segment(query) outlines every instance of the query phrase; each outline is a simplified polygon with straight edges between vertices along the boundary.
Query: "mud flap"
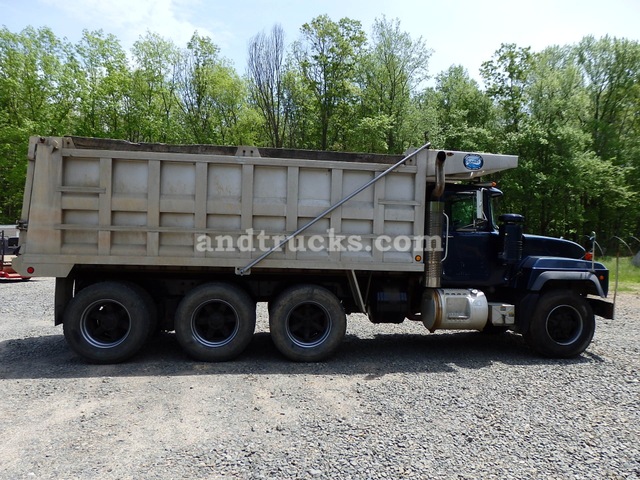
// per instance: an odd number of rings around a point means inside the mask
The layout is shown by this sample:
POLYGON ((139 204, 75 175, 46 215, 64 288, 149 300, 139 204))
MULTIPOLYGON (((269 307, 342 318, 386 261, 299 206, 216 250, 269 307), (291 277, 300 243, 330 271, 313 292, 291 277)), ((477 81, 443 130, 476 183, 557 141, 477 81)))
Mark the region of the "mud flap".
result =
POLYGON ((595 315, 602 317, 606 319, 614 319, 614 308, 615 304, 598 298, 587 298, 595 315))

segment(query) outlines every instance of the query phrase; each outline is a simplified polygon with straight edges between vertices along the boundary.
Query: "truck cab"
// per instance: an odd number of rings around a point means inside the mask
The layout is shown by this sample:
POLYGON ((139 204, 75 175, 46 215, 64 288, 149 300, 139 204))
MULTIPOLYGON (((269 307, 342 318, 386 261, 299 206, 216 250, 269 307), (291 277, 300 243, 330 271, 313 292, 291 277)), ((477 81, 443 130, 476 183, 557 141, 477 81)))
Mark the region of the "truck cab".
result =
MULTIPOLYGON (((579 244, 565 239, 521 233, 521 228, 516 227, 523 224, 525 220, 522 216, 515 214, 496 215, 496 202, 503 195, 501 190, 485 184, 468 185, 448 184, 444 195, 446 224, 445 255, 443 261, 443 286, 455 286, 466 285, 471 281, 479 286, 487 287, 516 286, 512 281, 515 275, 522 276, 521 269, 534 262, 546 257, 545 267, 566 270, 579 269, 593 270, 597 279, 587 293, 595 295, 606 295, 608 291, 608 271, 602 264, 590 261, 591 255, 579 244), (508 239, 507 225, 516 226, 513 230, 521 239, 508 239), (509 242, 516 243, 516 254, 511 254, 507 251, 510 246, 509 242)), ((521 281, 516 285, 522 285, 521 281)))
MULTIPOLYGON (((524 217, 516 214, 496 215, 496 202, 502 195, 501 191, 491 184, 447 184, 443 196, 445 223, 443 231, 445 251, 443 257, 442 288, 476 288, 483 291, 489 302, 508 302, 514 304, 518 321, 512 328, 527 338, 541 301, 546 298, 564 296, 580 306, 572 305, 564 309, 562 317, 570 324, 579 324, 579 329, 586 329, 585 320, 574 313, 586 309, 605 318, 613 318, 613 305, 600 299, 608 294, 608 271, 603 264, 591 260, 592 256, 582 246, 569 240, 523 233, 524 217)), ((542 353, 559 356, 557 349, 542 349, 542 353)))

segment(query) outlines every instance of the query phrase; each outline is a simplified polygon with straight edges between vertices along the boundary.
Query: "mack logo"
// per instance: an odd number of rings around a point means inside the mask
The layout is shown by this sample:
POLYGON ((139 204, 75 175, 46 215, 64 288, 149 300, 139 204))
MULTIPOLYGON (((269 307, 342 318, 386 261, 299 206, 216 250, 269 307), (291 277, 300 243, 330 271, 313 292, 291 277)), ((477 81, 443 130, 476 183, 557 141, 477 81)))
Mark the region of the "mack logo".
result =
POLYGON ((468 154, 463 158, 463 163, 466 168, 470 170, 479 170, 483 167, 484 163, 483 157, 478 154, 468 154))

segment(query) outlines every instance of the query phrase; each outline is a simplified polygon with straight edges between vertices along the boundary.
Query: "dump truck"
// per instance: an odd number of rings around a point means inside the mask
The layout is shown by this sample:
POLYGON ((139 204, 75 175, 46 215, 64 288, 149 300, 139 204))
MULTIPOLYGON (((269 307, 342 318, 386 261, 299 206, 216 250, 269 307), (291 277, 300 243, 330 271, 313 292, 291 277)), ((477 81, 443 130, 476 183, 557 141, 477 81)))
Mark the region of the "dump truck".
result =
POLYGON ((576 242, 523 233, 524 217, 515 213, 496 214, 495 204, 503 192, 480 177, 517 167, 517 156, 431 149, 429 144, 409 150, 402 156, 236 146, 145 144, 99 138, 34 136, 30 139, 19 248, 12 265, 21 275, 55 277, 54 322, 61 325, 70 348, 91 363, 116 363, 134 356, 155 331, 171 331, 186 354, 200 361, 225 361, 239 356, 249 345, 255 330, 257 301, 268 303, 270 337, 281 354, 294 361, 309 362, 328 360, 342 344, 349 314, 364 313, 373 324, 419 321, 429 330, 513 331, 522 335, 533 351, 545 356, 565 358, 580 355, 589 345, 595 332, 595 315, 612 319, 614 306, 607 300, 609 271, 576 242))

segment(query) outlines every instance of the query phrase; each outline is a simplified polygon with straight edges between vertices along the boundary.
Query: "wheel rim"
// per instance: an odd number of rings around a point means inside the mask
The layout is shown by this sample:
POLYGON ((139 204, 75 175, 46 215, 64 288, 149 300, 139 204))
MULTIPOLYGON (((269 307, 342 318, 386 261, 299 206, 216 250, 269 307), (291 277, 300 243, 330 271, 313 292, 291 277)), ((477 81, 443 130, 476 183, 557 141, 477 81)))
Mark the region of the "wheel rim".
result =
POLYGON ((568 305, 561 305, 554 308, 549 314, 547 318, 546 327, 547 333, 553 341, 560 345, 571 345, 579 339, 584 329, 584 322, 581 313, 573 307, 568 305))
POLYGON ((196 310, 192 316, 191 325, 193 336, 202 344, 208 347, 221 347, 231 342, 236 335, 239 329, 239 316, 235 308, 230 304, 221 300, 213 300, 203 304, 196 310))
POLYGON ((101 348, 113 348, 125 341, 131 330, 131 318, 129 313, 125 306, 114 300, 99 300, 91 304, 83 311, 80 324, 80 329, 84 340, 94 347, 101 348))
POLYGON ((287 334, 291 341, 296 345, 303 348, 313 348, 323 343, 327 338, 331 332, 332 324, 331 316, 325 307, 315 302, 305 302, 294 307, 289 313, 286 323, 287 334))

